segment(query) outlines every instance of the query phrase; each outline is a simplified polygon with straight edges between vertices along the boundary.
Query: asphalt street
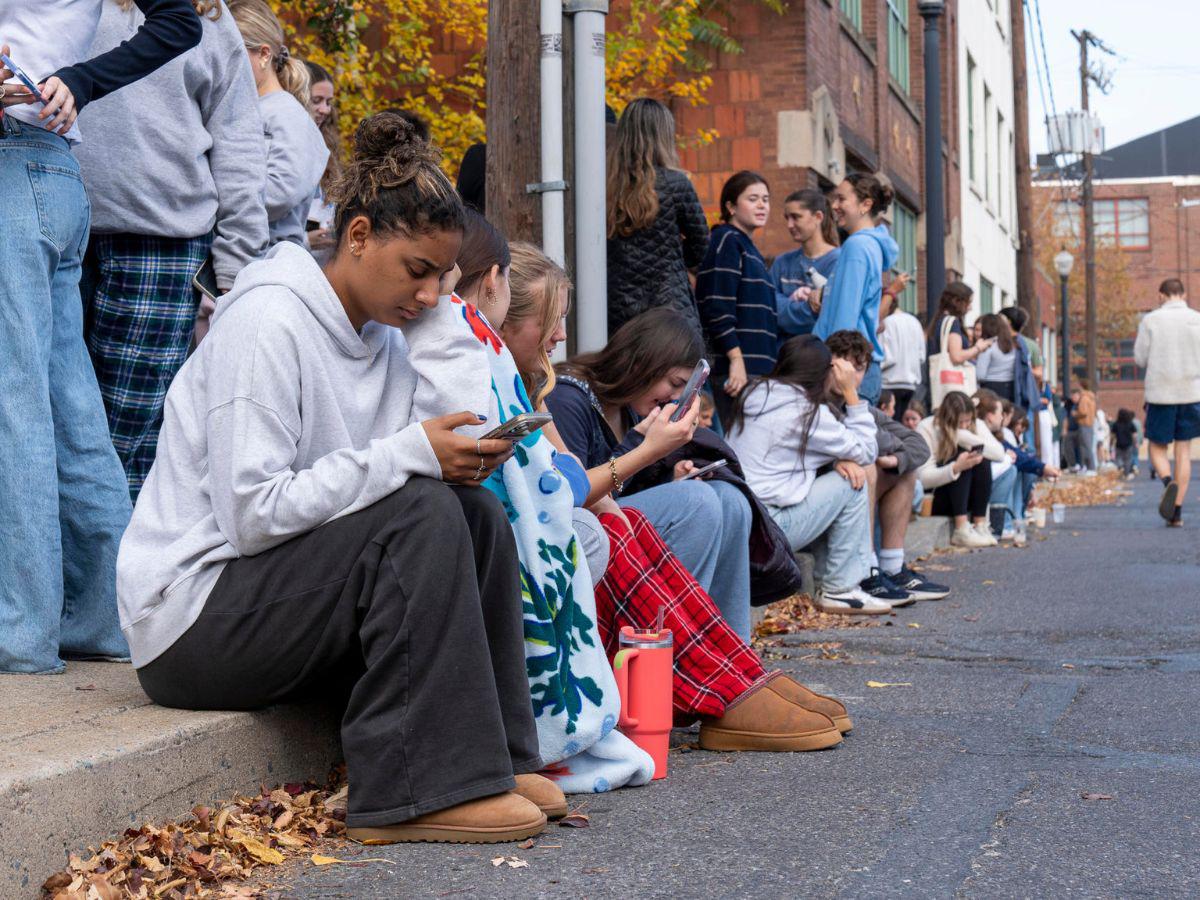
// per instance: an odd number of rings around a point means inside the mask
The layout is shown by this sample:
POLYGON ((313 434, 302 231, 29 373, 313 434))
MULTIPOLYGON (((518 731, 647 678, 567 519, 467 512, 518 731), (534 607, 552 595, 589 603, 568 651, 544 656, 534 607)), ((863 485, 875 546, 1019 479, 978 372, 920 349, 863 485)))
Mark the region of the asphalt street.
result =
MULTIPOLYGON (((1142 478, 1125 506, 1067 510, 1067 523, 1047 528, 1027 547, 942 555, 927 561, 928 574, 954 586, 951 598, 901 610, 889 625, 791 635, 769 651, 773 664, 846 701, 857 728, 838 749, 808 754, 723 754, 676 750, 668 779, 644 788, 571 799, 591 818, 588 829, 549 828, 534 847, 421 845, 337 849, 338 857, 384 859, 356 866, 294 863, 271 879, 279 896, 302 898, 465 897, 997 897, 1200 897, 1200 589, 1200 513, 1183 529, 1166 529, 1156 514, 1157 486, 1142 478), (492 866, 501 855, 518 857, 527 867, 492 866)), ((678 731, 682 747, 695 736, 678 731)))

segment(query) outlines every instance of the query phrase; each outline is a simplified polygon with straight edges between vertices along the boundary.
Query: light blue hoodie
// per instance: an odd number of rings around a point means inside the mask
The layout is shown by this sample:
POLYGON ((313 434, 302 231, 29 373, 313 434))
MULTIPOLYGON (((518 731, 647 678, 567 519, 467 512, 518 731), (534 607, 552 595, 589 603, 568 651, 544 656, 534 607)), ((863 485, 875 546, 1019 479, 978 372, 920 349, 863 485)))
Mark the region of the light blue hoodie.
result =
POLYGON ((867 337, 873 347, 873 360, 883 362, 883 351, 877 334, 882 288, 882 272, 894 265, 899 255, 899 248, 884 224, 854 234, 842 245, 836 268, 824 292, 821 310, 814 333, 823 340, 838 330, 857 330, 867 337))

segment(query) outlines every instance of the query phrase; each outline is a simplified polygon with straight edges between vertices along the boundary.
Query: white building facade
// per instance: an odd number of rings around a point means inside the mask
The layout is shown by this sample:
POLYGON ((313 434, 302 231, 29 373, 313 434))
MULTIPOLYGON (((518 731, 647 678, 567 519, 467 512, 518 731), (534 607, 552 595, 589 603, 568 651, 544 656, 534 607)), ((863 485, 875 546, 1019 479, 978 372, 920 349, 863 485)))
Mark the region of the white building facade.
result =
POLYGON ((1016 304, 1016 281, 1017 219, 1015 193, 1015 162, 1010 4, 1021 0, 966 0, 958 4, 958 70, 962 81, 958 90, 961 163, 961 236, 964 279, 975 291, 970 318, 1016 304))

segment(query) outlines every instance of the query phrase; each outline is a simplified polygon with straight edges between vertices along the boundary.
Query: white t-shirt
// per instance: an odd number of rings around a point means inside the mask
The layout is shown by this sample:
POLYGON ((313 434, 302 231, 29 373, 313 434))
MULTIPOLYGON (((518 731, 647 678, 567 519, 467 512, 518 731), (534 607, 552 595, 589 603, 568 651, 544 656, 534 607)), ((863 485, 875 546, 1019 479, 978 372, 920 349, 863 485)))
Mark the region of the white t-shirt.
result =
MULTIPOLYGON (((99 22, 103 0, 0 0, 0 42, 10 46, 10 57, 36 84, 60 69, 85 60, 99 22)), ((44 105, 40 103, 5 108, 5 114, 39 127, 45 124, 36 117, 44 105)), ((81 137, 77 121, 65 136, 68 141, 79 142, 81 137)))
POLYGON ((883 329, 879 337, 884 356, 881 373, 883 388, 915 389, 922 381, 922 371, 926 357, 926 338, 919 320, 907 312, 898 310, 883 320, 883 329))

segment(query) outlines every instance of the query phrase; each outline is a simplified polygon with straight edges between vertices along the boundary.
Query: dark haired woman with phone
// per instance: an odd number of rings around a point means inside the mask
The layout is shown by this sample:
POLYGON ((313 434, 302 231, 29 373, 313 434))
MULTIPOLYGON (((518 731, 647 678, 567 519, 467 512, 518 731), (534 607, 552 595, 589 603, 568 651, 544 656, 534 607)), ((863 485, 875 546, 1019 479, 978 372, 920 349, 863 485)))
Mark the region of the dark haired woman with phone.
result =
MULTIPOLYGON (((121 546, 118 583, 123 620, 141 685, 156 703, 189 709, 254 709, 346 680, 352 686, 340 729, 351 787, 346 825, 350 839, 374 843, 430 840, 479 843, 523 839, 541 831, 547 819, 537 803, 539 779, 519 779, 542 768, 525 666, 518 554, 503 507, 481 483, 514 452, 508 442, 471 438, 454 429, 482 425, 475 410, 456 411, 454 397, 422 397, 403 329, 437 305, 443 278, 454 269, 462 240, 465 212, 433 149, 401 116, 385 112, 362 121, 356 133, 355 154, 336 193, 338 249, 322 269, 305 248, 284 241, 246 269, 217 309, 211 329, 169 390, 158 455, 121 546)), ((451 384, 460 371, 450 359, 435 376, 451 384)))
MULTIPOLYGON (((701 717, 700 746, 712 749, 798 751, 833 747, 852 726, 843 704, 813 692, 781 673, 766 673, 757 655, 727 624, 711 598, 665 543, 646 516, 633 506, 618 507, 610 495, 611 466, 606 463, 585 474, 598 488, 581 485, 579 501, 601 517, 605 561, 595 593, 598 629, 610 658, 618 651, 618 635, 623 625, 643 630, 654 628, 660 609, 674 641, 672 700, 677 722, 690 723, 701 717)), ((568 283, 562 270, 529 245, 513 244, 510 273, 503 272, 509 248, 501 235, 480 218, 468 224, 462 259, 463 277, 459 284, 465 298, 502 323, 500 331, 533 398, 557 382, 548 356, 565 337, 561 324, 566 312, 568 283)), ((553 424, 543 431, 560 452, 559 464, 565 473, 573 456, 553 424)), ((587 546, 587 527, 576 517, 575 530, 587 546)), ((619 472, 632 463, 627 453, 619 460, 619 472)), ((589 565, 596 554, 588 552, 589 565)))
MULTIPOLYGON (((203 34, 199 46, 138 83, 90 105, 79 118, 89 137, 76 149, 93 212, 84 279, 85 335, 105 402, 112 439, 123 464, 134 503, 154 460, 165 397, 171 382, 186 358, 196 325, 198 296, 192 281, 203 266, 213 294, 229 291, 240 269, 266 252, 267 219, 262 197, 265 146, 255 108, 255 87, 236 23, 217 0, 193 0, 203 34)), ((92 49, 96 54, 116 47, 137 29, 143 17, 130 0, 105 3, 92 49)), ((216 298, 200 297, 201 302, 210 314, 216 298)))
POLYGON ((73 147, 86 138, 75 119, 85 105, 144 77, 198 43, 202 29, 189 0, 137 0, 146 22, 119 48, 85 61, 101 12, 102 0, 0 0, 1 50, 39 89, 40 97, 25 86, 7 65, 0 65, 0 194, 5 225, 0 231, 0 345, 7 349, 0 367, 3 401, 0 405, 0 523, 0 672, 61 673, 64 657, 126 658, 129 652, 118 628, 114 575, 117 546, 131 513, 127 483, 110 437, 103 404, 83 337, 80 271, 88 236, 89 206, 73 147))

